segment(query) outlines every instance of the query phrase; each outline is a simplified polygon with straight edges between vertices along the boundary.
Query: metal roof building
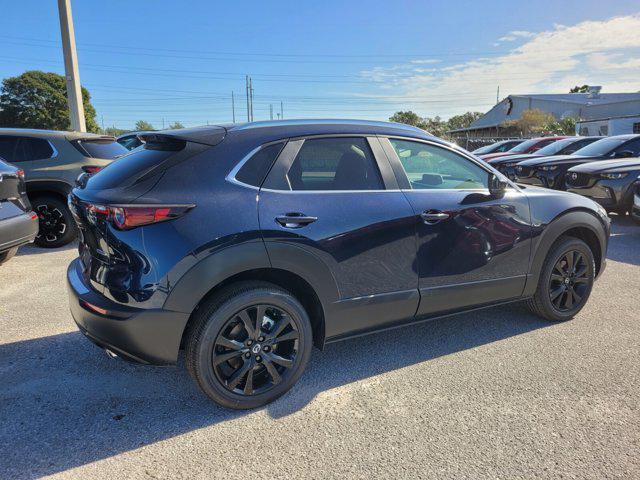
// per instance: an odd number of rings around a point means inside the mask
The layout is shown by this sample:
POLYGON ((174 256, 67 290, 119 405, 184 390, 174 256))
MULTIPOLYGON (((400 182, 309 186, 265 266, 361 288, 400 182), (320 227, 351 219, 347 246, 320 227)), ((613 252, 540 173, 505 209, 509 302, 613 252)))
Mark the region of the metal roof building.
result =
POLYGON ((502 123, 511 120, 518 120, 525 110, 538 109, 551 114, 557 118, 574 117, 585 120, 630 115, 640 115, 640 93, 599 93, 598 88, 589 93, 552 94, 510 95, 498 103, 484 115, 475 121, 467 128, 455 130, 449 133, 459 136, 471 136, 480 137, 499 136, 506 133, 502 123))

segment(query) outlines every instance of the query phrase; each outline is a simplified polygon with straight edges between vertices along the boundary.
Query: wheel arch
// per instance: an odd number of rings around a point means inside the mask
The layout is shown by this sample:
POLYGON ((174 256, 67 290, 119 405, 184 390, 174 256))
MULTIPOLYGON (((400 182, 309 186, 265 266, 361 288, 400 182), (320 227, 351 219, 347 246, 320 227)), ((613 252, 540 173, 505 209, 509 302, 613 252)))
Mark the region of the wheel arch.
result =
POLYGON ((524 296, 530 296, 534 294, 538 283, 538 279, 545 259, 553 244, 562 237, 569 236, 577 238, 585 242, 593 252, 596 269, 596 277, 603 270, 608 242, 608 231, 599 218, 593 213, 586 209, 576 209, 564 213, 555 218, 545 227, 535 247, 529 271, 530 271, 525 289, 524 296))
POLYGON ((72 188, 70 185, 63 181, 49 180, 35 180, 31 181, 26 181, 26 187, 27 195, 30 200, 39 196, 46 195, 51 195, 56 196, 66 203, 67 195, 71 192, 72 188))
POLYGON ((269 257, 262 242, 252 242, 245 244, 226 248, 199 261, 177 282, 165 301, 164 308, 170 310, 189 313, 190 317, 181 336, 184 339, 200 306, 223 288, 235 283, 256 280, 270 282, 292 293, 302 304, 309 315, 312 325, 314 344, 319 348, 323 348, 325 340, 325 324, 328 306, 338 298, 337 286, 327 266, 311 253, 299 247, 292 245, 281 246, 273 264, 269 257), (280 255, 287 253, 287 264, 278 263, 277 259, 280 255))

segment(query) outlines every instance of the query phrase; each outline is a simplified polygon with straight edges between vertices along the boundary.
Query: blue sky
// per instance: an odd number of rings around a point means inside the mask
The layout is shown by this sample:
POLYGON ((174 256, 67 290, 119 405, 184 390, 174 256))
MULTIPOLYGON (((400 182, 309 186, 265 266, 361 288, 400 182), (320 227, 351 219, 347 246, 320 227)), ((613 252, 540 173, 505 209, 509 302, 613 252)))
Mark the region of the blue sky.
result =
MULTIPOLYGON (((139 119, 149 120, 157 129, 176 120, 189 125, 232 121, 231 90, 236 93, 236 120, 245 121, 244 74, 252 75, 255 92, 254 119, 269 119, 269 107, 272 103, 275 117, 283 101, 285 118, 347 118, 386 119, 397 109, 411 109, 424 116, 449 116, 469 110, 487 111, 495 102, 498 84, 502 96, 512 93, 561 93, 577 83, 602 84, 604 92, 640 90, 640 8, 637 1, 473 1, 400 1, 352 2, 327 0, 320 2, 106 1, 72 1, 82 84, 91 91, 99 122, 128 129, 139 119)), ((63 73, 57 1, 23 0, 3 4, 0 38, 0 78, 17 75, 31 68, 63 73)))

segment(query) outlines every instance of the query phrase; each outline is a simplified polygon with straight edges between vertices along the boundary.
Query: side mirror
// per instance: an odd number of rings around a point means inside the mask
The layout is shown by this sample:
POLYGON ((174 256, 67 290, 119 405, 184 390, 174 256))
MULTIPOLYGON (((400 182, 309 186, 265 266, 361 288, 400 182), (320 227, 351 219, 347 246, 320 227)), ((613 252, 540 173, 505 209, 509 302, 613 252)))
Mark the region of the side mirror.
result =
POLYGON ((617 152, 614 154, 614 158, 626 158, 635 157, 634 152, 628 150, 625 150, 617 152))
POLYGON ((488 183, 490 195, 499 196, 503 195, 508 186, 507 182, 503 180, 495 174, 489 174, 489 179, 488 183))

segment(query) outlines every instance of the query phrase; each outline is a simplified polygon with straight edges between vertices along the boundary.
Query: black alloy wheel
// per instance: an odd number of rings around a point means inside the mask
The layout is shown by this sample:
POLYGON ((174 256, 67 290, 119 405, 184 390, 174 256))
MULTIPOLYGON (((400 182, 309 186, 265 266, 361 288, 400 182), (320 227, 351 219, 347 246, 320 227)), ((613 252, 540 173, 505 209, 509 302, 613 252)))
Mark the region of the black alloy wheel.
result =
POLYGON ((302 375, 310 358, 313 343, 311 322, 305 309, 295 296, 278 286, 262 281, 244 281, 225 287, 205 301, 194 313, 194 317, 185 334, 185 357, 187 369, 203 392, 221 406, 237 409, 248 409, 260 407, 276 399, 288 391, 302 375))
POLYGON ((573 318, 585 305, 590 295, 594 283, 596 270, 593 252, 585 242, 576 238, 567 236, 559 239, 552 245, 546 256, 539 275, 536 292, 527 302, 529 307, 534 314, 551 321, 564 321, 573 318))
POLYGON ((35 240, 35 244, 41 247, 50 248, 60 247, 72 241, 76 236, 77 227, 73 218, 66 204, 61 199, 51 196, 42 196, 33 200, 33 210, 38 215, 39 221, 39 230, 35 240))
POLYGON ((281 309, 272 305, 260 304, 243 309, 229 318, 215 340, 215 347, 212 357, 213 366, 217 379, 229 390, 240 395, 253 395, 263 393, 281 382, 285 372, 293 367, 298 350, 299 333, 296 329, 290 315, 281 309))
POLYGON ((570 250, 563 255, 555 264, 550 278, 549 287, 549 298, 556 309, 561 312, 571 311, 575 305, 579 304, 582 300, 589 287, 590 279, 588 275, 589 270, 589 266, 585 257, 580 251, 574 250, 570 250))

